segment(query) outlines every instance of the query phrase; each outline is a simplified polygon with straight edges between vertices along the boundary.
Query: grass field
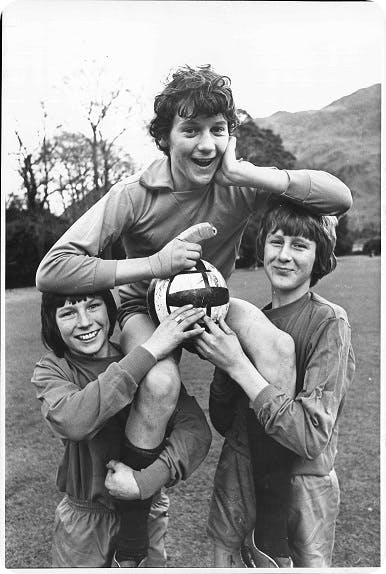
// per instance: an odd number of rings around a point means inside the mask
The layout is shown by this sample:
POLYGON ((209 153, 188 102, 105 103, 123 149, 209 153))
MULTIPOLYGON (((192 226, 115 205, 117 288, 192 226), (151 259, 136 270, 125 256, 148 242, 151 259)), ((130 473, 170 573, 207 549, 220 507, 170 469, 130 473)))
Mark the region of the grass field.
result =
MULTIPOLYGON (((314 290, 341 305, 347 310, 352 327, 357 366, 356 377, 346 402, 341 424, 339 451, 336 467, 341 486, 342 500, 338 523, 333 565, 337 567, 377 567, 380 563, 380 477, 379 454, 380 410, 379 347, 380 311, 380 257, 353 256, 340 259, 337 270, 314 290)), ((41 419, 40 410, 30 379, 35 364, 43 350, 39 335, 40 325, 39 312, 40 296, 34 288, 6 291, 6 568, 42 568, 50 566, 50 535, 55 506, 61 497, 55 490, 55 472, 62 450, 61 444, 41 419)), ((213 442, 207 459, 189 480, 169 490, 171 500, 170 525, 167 541, 170 568, 211 567, 211 548, 204 532, 213 476, 221 445, 221 438, 213 430, 213 442)), ((183 381, 207 414, 209 385, 212 368, 196 357, 186 354, 182 362, 183 381)), ((269 294, 264 272, 260 269, 256 271, 236 271, 230 283, 232 294, 249 300, 260 306, 269 301, 269 294)))

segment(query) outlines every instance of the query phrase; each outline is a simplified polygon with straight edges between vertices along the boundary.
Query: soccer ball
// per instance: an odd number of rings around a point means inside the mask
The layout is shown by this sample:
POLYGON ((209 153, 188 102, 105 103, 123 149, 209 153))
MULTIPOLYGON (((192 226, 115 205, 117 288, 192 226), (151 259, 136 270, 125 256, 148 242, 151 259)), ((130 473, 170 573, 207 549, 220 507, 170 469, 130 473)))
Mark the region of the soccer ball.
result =
POLYGON ((166 279, 152 279, 147 294, 147 306, 149 314, 153 321, 157 325, 172 312, 178 308, 191 303, 195 308, 204 308, 207 315, 216 321, 226 316, 229 306, 229 292, 225 280, 219 271, 211 264, 203 260, 199 260, 194 268, 179 273, 166 279))

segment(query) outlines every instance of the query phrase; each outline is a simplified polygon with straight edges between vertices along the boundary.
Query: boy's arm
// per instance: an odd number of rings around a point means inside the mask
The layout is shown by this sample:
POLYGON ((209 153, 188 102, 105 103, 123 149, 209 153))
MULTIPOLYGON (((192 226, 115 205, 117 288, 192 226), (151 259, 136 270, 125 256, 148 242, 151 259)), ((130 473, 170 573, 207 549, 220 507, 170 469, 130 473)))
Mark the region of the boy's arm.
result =
POLYGON ((238 161, 235 154, 236 138, 232 136, 222 160, 221 166, 216 175, 216 180, 220 185, 231 186, 231 185, 256 188, 267 192, 278 197, 283 197, 300 205, 320 215, 340 215, 346 212, 352 205, 352 198, 349 188, 338 178, 324 171, 312 170, 282 170, 257 166, 247 161, 238 161))
POLYGON ((222 370, 216 368, 214 374, 212 382, 210 386, 209 407, 209 411, 210 419, 215 429, 223 436, 231 427, 236 414, 237 400, 240 394, 240 387, 222 370))
POLYGON ((111 494, 119 498, 133 499, 137 498, 135 492, 138 485, 141 499, 147 499, 164 486, 173 486, 181 480, 185 480, 195 471, 205 458, 209 450, 211 442, 211 432, 205 416, 194 397, 188 395, 184 387, 182 386, 176 409, 169 422, 170 433, 166 438, 165 447, 157 460, 146 468, 140 471, 134 471, 122 463, 110 461, 107 466, 109 470, 105 484, 111 494), (132 480, 134 476, 135 485, 132 480))
POLYGON ((77 441, 91 439, 110 418, 132 401, 139 384, 143 377, 154 365, 156 361, 152 354, 140 346, 119 361, 112 364, 94 380, 89 383, 82 389, 75 383, 71 372, 64 359, 53 360, 49 354, 37 363, 33 374, 32 381, 37 390, 37 397, 41 403, 42 414, 54 432, 62 438, 77 441))
POLYGON ((200 242, 213 236, 217 232, 209 223, 204 222, 185 231, 162 247, 159 251, 146 257, 116 260, 101 259, 101 255, 107 246, 112 244, 119 238, 123 231, 129 231, 136 219, 129 192, 125 184, 118 183, 111 190, 72 225, 47 253, 39 265, 36 276, 36 284, 39 290, 45 292, 70 293, 91 293, 142 280, 148 280, 154 277, 167 277, 182 270, 192 268, 201 255, 200 242))
POLYGON ((311 460, 319 456, 330 440, 337 417, 342 407, 345 394, 354 374, 355 363, 351 345, 351 332, 347 321, 342 318, 334 318, 323 323, 310 342, 314 349, 307 365, 304 378, 303 389, 293 400, 269 384, 258 394, 253 403, 253 407, 257 417, 267 433, 280 443, 303 457, 311 460))

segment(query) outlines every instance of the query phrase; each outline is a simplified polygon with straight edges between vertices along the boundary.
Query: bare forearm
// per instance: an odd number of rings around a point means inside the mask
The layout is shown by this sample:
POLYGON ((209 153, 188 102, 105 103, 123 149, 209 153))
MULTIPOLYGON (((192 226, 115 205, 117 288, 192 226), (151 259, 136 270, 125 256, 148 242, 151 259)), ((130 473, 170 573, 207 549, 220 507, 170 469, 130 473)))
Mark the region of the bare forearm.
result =
POLYGON ((244 357, 235 363, 229 368, 228 373, 236 383, 238 383, 252 402, 254 401, 257 396, 269 383, 257 370, 248 358, 244 354, 244 357))

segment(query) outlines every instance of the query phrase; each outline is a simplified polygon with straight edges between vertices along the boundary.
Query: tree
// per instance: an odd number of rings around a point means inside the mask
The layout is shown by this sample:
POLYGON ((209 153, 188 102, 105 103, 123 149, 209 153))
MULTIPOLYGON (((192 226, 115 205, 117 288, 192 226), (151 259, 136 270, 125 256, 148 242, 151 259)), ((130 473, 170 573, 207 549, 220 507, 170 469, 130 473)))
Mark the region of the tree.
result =
POLYGON ((349 220, 347 214, 346 214, 339 218, 338 224, 336 230, 337 236, 337 240, 335 250, 335 254, 338 256, 350 254, 352 250, 354 242, 354 235, 349 226, 349 220))
MULTIPOLYGON (((237 157, 241 158, 259 166, 274 166, 280 169, 291 169, 295 166, 296 159, 290 152, 283 147, 281 137, 270 130, 259 128, 249 114, 244 110, 238 110, 238 115, 240 120, 240 124, 237 128, 236 132, 237 140, 237 146, 236 151, 237 157)), ((257 260, 256 245, 257 233, 261 223, 263 213, 255 213, 250 219, 242 238, 240 249, 240 257, 237 263, 237 267, 248 267, 260 264, 257 260)))

